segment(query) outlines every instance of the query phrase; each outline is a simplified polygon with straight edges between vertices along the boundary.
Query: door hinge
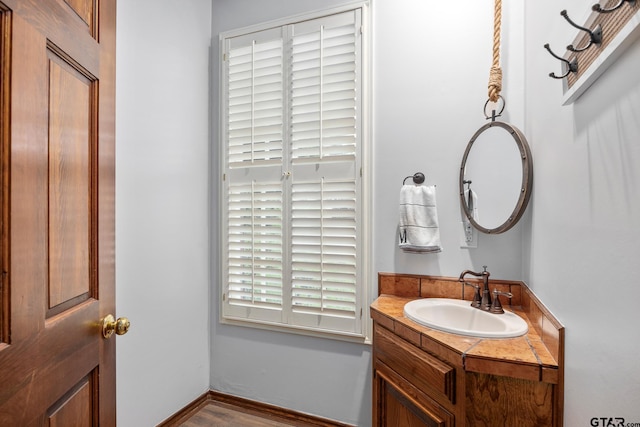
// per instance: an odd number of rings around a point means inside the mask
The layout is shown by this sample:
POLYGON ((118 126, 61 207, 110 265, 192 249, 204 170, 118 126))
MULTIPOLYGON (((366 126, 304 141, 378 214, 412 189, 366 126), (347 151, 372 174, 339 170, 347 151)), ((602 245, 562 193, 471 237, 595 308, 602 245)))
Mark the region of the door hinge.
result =
POLYGON ((363 310, 361 307, 360 312, 360 319, 362 319, 363 315, 363 310))
POLYGON ((226 61, 227 59, 227 54, 225 53, 223 53, 223 61, 226 61))
POLYGON ((224 300, 222 301, 226 301, 226 293, 223 293, 222 299, 224 300))

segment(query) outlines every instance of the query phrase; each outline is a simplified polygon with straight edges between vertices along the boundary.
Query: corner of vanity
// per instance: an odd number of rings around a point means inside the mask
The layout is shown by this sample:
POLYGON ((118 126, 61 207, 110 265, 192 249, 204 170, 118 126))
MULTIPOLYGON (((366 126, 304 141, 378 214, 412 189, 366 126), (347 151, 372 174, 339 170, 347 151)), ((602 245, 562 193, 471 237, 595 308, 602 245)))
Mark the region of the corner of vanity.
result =
POLYGON ((525 284, 519 281, 490 280, 491 288, 514 295, 504 305, 504 309, 519 315, 528 323, 529 329, 525 335, 513 338, 490 339, 453 334, 429 328, 406 318, 403 311, 405 303, 420 298, 451 298, 471 301, 474 293, 457 278, 389 273, 378 273, 378 298, 371 304, 370 311, 374 324, 373 347, 373 426, 436 426, 447 427, 478 426, 505 427, 548 426, 559 427, 563 425, 564 335, 564 328, 525 284))

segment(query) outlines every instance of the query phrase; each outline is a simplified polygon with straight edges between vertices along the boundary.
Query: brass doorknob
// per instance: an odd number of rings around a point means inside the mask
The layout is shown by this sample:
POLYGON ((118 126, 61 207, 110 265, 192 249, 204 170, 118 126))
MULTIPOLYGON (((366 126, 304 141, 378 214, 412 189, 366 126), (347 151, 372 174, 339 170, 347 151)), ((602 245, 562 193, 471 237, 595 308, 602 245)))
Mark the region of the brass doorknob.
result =
POLYGON ((129 329, 130 325, 130 321, 125 317, 121 317, 116 320, 113 315, 109 314, 103 319, 102 324, 102 334, 105 339, 110 338, 114 332, 118 335, 123 335, 127 333, 129 329))

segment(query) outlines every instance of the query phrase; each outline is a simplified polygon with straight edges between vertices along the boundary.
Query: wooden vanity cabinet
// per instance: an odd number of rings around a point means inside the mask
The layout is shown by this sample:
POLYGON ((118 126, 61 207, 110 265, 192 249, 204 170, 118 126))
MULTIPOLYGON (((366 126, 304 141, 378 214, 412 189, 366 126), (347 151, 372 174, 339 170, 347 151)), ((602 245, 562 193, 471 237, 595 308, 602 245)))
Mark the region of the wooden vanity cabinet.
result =
POLYGON ((460 377, 455 368, 428 353, 405 341, 383 327, 374 323, 373 425, 381 427, 414 427, 421 426, 454 427, 456 416, 456 377, 460 377))
POLYGON ((371 305, 371 316, 373 320, 373 426, 406 427, 424 426, 455 427, 563 427, 564 365, 564 327, 523 282, 493 280, 490 288, 513 294, 506 308, 521 316, 528 322, 529 330, 524 336, 505 339, 487 339, 449 334, 424 327, 405 317, 403 309, 406 303, 419 298, 439 298, 468 299, 465 286, 460 283, 457 277, 448 277, 379 273, 378 282, 378 297, 371 305))
POLYGON ((466 372, 463 367, 444 361, 400 337, 388 329, 374 322, 373 363, 373 426, 380 427, 473 427, 534 427, 560 425, 554 410, 555 390, 554 385, 540 381, 531 381, 495 375, 466 372))

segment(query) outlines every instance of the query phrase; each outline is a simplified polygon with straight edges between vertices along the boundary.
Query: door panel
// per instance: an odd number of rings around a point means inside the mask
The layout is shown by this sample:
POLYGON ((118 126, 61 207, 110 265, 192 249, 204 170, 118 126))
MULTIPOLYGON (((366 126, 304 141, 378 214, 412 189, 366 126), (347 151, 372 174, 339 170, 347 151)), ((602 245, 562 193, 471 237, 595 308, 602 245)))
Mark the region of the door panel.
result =
POLYGON ((0 337, 5 343, 0 345, 0 425, 31 426, 115 426, 115 339, 104 340, 101 333, 101 320, 115 309, 114 137, 115 53, 115 0, 0 0, 3 28, 0 49, 3 59, 0 103, 2 123, 0 200, 4 214, 0 249, 3 262, 0 291, 0 337))
POLYGON ((94 240, 92 214, 91 182, 94 145, 91 119, 94 115, 92 99, 92 81, 52 52, 49 55, 49 148, 49 222, 48 226, 49 240, 49 297, 48 306, 51 314, 61 311, 55 307, 68 308, 92 296, 91 276, 92 256, 91 244, 94 240))
POLYGON ((403 377, 381 361, 375 355, 373 390, 373 425, 377 427, 455 427, 455 416, 425 393, 417 388, 403 377))
POLYGON ((409 398, 403 393, 388 383, 384 383, 384 403, 383 412, 385 415, 386 427, 390 427, 394 426, 401 427, 445 427, 444 421, 430 414, 418 406, 409 398))
POLYGON ((67 427, 71 426, 78 427, 90 427, 96 423, 94 407, 98 406, 94 399, 95 393, 95 381, 97 377, 95 372, 84 378, 68 393, 48 411, 48 423, 49 427, 67 427))
POLYGON ((94 34, 93 30, 95 19, 94 10, 94 0, 65 0, 66 2, 82 20, 86 23, 89 30, 90 30, 90 34, 94 34))

